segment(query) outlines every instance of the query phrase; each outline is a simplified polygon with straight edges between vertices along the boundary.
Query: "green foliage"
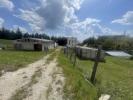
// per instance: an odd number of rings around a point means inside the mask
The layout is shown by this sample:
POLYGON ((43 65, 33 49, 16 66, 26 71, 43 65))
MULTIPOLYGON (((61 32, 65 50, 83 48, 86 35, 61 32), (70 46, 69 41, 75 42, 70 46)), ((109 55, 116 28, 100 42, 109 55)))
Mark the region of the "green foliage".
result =
POLYGON ((96 39, 94 38, 89 38, 85 40, 84 40, 83 44, 86 44, 91 47, 97 47, 98 44, 101 44, 102 45, 104 50, 122 50, 126 51, 133 50, 133 38, 127 36, 119 35, 117 36, 101 36, 96 39))
POLYGON ((133 56, 129 59, 132 60, 133 60, 133 56))
POLYGON ((23 33, 19 28, 18 26, 18 29, 15 31, 14 31, 6 29, 4 27, 0 29, 0 39, 4 39, 13 40, 18 39, 31 37, 32 38, 40 38, 49 39, 51 38, 47 35, 43 33, 44 34, 40 34, 36 33, 34 34, 30 34, 27 32, 28 33, 23 33))
POLYGON ((52 40, 56 42, 57 43, 59 44, 57 45, 65 46, 67 43, 67 38, 65 37, 56 37, 52 36, 51 39, 52 40))

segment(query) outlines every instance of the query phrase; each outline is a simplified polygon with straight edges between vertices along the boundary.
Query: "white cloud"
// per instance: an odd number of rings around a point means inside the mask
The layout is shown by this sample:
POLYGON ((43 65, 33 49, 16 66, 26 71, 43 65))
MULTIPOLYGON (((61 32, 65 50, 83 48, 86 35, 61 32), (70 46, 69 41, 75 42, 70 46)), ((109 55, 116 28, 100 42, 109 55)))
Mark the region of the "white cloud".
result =
POLYGON ((78 10, 80 9, 81 5, 82 4, 84 0, 69 0, 65 1, 69 3, 68 4, 78 10))
POLYGON ((31 9, 33 10, 26 10, 20 9, 20 13, 21 14, 17 15, 15 15, 23 20, 27 21, 29 25, 33 31, 43 31, 47 29, 55 30, 56 29, 69 23, 72 23, 77 22, 78 19, 76 15, 75 16, 75 11, 80 8, 80 6, 83 1, 84 0, 55 0, 57 1, 53 0, 40 0, 40 1, 41 6, 39 7, 35 7, 31 9))
POLYGON ((124 25, 133 25, 133 11, 129 11, 124 15, 123 15, 121 19, 117 19, 112 21, 112 23, 118 23, 124 25))
POLYGON ((21 18, 23 20, 27 21, 33 32, 34 31, 41 31, 42 30, 44 25, 45 25, 45 22, 42 17, 38 15, 35 11, 31 10, 24 10, 20 9, 20 13, 22 14, 18 15, 14 15, 17 17, 21 18))
POLYGON ((12 11, 14 7, 14 5, 12 1, 10 0, 0 0, 0 7, 4 7, 12 11))
POLYGON ((28 32, 27 29, 21 26, 15 25, 13 25, 13 29, 12 30, 16 31, 18 28, 24 33, 28 32))
POLYGON ((4 23, 4 19, 2 18, 0 18, 0 27, 2 27, 4 23))
POLYGON ((23 20, 27 21, 33 32, 45 32, 51 35, 57 36, 55 35, 66 36, 72 36, 76 37, 81 40, 85 39, 92 36, 107 35, 113 34, 117 34, 119 33, 115 32, 109 28, 102 25, 101 26, 100 20, 93 18, 87 18, 81 21, 78 18, 75 13, 75 12, 81 8, 81 4, 82 4, 84 0, 40 0, 41 6, 32 8, 32 10, 26 10, 20 9, 20 15, 15 15, 23 20))
POLYGON ((93 37, 92 36, 96 37, 101 35, 105 35, 118 34, 118 33, 114 31, 107 27, 103 26, 100 24, 100 20, 92 18, 87 18, 83 21, 79 21, 75 23, 68 25, 67 24, 67 28, 64 30, 67 32, 69 31, 70 32, 72 36, 76 37, 81 40, 83 40, 89 37, 93 37))

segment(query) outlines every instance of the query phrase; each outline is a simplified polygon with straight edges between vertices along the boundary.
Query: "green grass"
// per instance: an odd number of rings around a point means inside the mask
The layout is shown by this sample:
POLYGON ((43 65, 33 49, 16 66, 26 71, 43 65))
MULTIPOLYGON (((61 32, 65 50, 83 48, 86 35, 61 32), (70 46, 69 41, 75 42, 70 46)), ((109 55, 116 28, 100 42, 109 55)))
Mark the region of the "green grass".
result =
POLYGON ((64 54, 60 52, 58 58, 59 66, 63 68, 63 71, 65 75, 66 79, 65 87, 64 88, 65 98, 69 98, 71 100, 95 100, 97 95, 96 94, 96 88, 89 82, 85 81, 85 80, 80 70, 74 67, 73 66, 70 62, 68 58, 67 59, 65 55, 64 57, 64 54))
POLYGON ((90 78, 94 62, 89 60, 82 60, 78 59, 75 68, 72 65, 69 59, 62 53, 60 53, 58 58, 60 66, 64 69, 64 72, 67 78, 65 88, 66 95, 69 95, 69 93, 73 94, 73 96, 72 100, 95 100, 96 97, 97 99, 102 94, 107 94, 111 95, 111 99, 109 100, 133 100, 133 61, 131 60, 119 58, 111 57, 106 57, 106 63, 100 63, 98 67, 96 78, 96 83, 97 84, 93 85, 89 82, 88 84, 82 76, 82 74, 90 78))
POLYGON ((0 51, 0 73, 1 71, 1 70, 10 71, 14 71, 20 68, 24 67, 28 64, 40 59, 47 54, 43 52, 24 51, 2 51, 4 50, 0 51))
MULTIPOLYGON (((96 86, 98 90, 98 94, 100 97, 100 94, 107 94, 111 95, 111 100, 133 100, 133 84, 132 86, 133 80, 133 61, 126 59, 111 57, 106 57, 106 63, 100 63, 98 67, 98 70, 96 78, 96 86)), ((78 60, 78 68, 89 77, 90 77, 92 69, 93 63, 92 61, 88 61, 78 60)))
POLYGON ((47 64, 48 64, 53 60, 54 60, 55 57, 57 52, 56 53, 55 49, 51 51, 53 53, 50 53, 50 55, 47 60, 46 63, 47 64))
POLYGON ((0 39, 0 46, 4 47, 6 49, 12 49, 13 47, 13 40, 10 40, 0 39))

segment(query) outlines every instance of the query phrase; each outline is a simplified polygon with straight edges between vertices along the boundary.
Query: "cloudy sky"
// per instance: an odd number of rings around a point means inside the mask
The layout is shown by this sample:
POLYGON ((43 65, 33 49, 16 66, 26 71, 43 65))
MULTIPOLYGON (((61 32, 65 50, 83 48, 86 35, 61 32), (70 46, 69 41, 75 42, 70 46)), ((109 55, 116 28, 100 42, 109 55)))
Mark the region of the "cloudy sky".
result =
POLYGON ((40 33, 46 33, 50 35, 59 36, 72 36, 76 37, 80 40, 82 40, 92 36, 109 35, 120 34, 124 34, 124 31, 126 31, 126 34, 131 35, 133 36, 133 0, 0 0, 0 27, 4 26, 6 28, 15 30, 18 26, 22 31, 26 32, 27 31, 31 33, 39 32, 40 33))

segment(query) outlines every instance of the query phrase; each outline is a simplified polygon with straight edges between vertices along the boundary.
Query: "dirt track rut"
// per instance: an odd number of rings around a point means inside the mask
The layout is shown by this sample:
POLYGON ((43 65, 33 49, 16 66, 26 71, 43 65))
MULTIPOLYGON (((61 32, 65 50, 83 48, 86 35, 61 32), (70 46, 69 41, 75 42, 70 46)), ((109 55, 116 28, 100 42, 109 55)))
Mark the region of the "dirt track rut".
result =
POLYGON ((0 100, 14 100, 12 99, 21 100, 63 100, 63 88, 65 80, 64 76, 60 67, 58 67, 58 63, 57 62, 55 57, 55 59, 51 61, 47 64, 47 60, 49 57, 49 55, 42 59, 31 64, 24 68, 18 70, 14 72, 8 72, 4 74, 4 75, 0 77, 0 100), (23 97, 24 92, 26 92, 24 96, 23 97), (22 92, 23 93, 18 93, 18 92, 22 92), (23 92, 22 90, 23 88, 23 92))

